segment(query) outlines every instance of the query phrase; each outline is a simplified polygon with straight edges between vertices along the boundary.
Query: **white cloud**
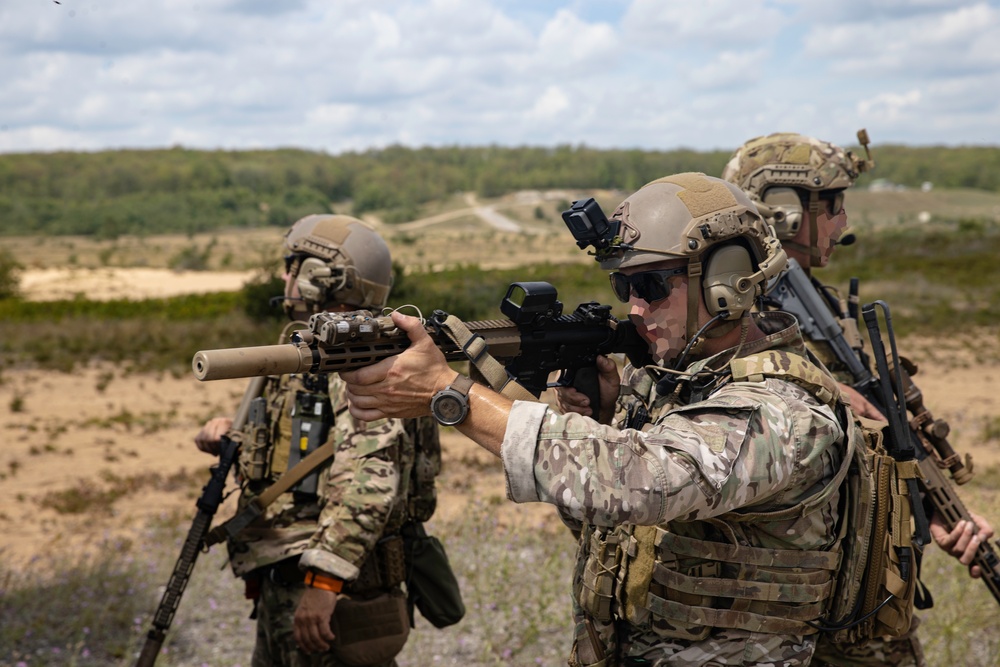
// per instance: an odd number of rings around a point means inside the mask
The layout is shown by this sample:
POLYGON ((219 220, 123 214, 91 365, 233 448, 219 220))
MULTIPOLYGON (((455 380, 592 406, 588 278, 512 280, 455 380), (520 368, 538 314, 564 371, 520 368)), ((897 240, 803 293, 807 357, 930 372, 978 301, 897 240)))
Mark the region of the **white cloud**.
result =
POLYGON ((706 46, 733 49, 750 47, 771 41, 788 22, 783 12, 766 0, 702 0, 682 3, 659 0, 633 0, 622 22, 623 30, 628 36, 651 48, 666 50, 677 44, 699 43, 706 46))
POLYGON ((842 74, 939 77, 963 72, 995 70, 1000 64, 1000 52, 996 47, 996 37, 1000 32, 1000 11, 984 2, 911 16, 892 21, 871 20, 834 26, 814 26, 805 37, 805 56, 831 61, 831 71, 842 74))
POLYGON ((693 89, 698 90, 745 88, 758 83, 768 54, 762 49, 744 52, 724 51, 704 65, 695 66, 685 73, 685 78, 693 89))
POLYGON ((904 115, 910 112, 921 102, 922 96, 920 90, 911 90, 904 93, 882 93, 871 99, 861 101, 858 105, 858 115, 883 123, 894 123, 900 121, 904 115))
POLYGON ((614 60, 619 47, 617 36, 608 24, 587 24, 570 11, 562 9, 546 24, 538 39, 538 58, 539 64, 551 66, 559 62, 563 69, 571 69, 579 71, 578 67, 599 67, 614 60))
POLYGON ((868 124, 876 141, 938 143, 994 136, 1000 112, 994 91, 1000 88, 1000 52, 993 46, 1000 22, 996 5, 938 0, 818 3, 801 0, 710 0, 683 4, 674 0, 562 0, 546 4, 489 0, 299 0, 277 3, 261 0, 63 0, 62 5, 24 0, 0 4, 0 151, 183 145, 202 147, 296 146, 337 151, 390 144, 581 144, 649 148, 732 148, 754 135, 787 129, 849 142, 858 126, 868 124))
POLYGON ((570 108, 570 100, 566 94, 558 87, 552 86, 545 90, 529 113, 531 118, 539 120, 551 120, 557 117, 570 108))

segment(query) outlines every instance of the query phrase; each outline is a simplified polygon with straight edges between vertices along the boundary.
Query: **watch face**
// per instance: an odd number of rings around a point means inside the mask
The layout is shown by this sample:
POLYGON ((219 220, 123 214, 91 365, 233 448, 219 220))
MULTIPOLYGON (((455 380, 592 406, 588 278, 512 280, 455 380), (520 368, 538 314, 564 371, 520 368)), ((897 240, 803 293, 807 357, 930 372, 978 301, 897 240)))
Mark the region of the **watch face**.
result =
POLYGON ((434 397, 431 407, 433 415, 442 425, 455 425, 461 423, 464 419, 468 410, 468 405, 465 397, 452 389, 447 389, 440 392, 434 397))

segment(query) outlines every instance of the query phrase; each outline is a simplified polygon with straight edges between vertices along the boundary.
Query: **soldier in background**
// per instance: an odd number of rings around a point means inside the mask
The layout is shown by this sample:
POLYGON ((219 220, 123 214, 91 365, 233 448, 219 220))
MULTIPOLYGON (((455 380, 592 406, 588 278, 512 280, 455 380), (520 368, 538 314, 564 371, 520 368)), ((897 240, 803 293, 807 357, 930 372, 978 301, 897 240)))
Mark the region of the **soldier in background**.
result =
POLYGON ((353 416, 363 419, 425 415, 443 399, 462 403, 456 428, 503 460, 509 497, 516 502, 548 502, 582 523, 583 534, 574 583, 576 633, 570 665, 636 665, 809 664, 818 635, 807 621, 819 619, 827 602, 805 591, 830 588, 841 550, 835 523, 847 441, 855 431, 840 406, 836 382, 825 370, 809 362, 794 318, 784 313, 750 314, 754 298, 785 264, 784 252, 744 192, 727 182, 700 174, 681 174, 653 181, 626 199, 610 219, 617 229, 597 255, 602 268, 610 270, 615 296, 631 305, 631 314, 656 363, 637 372, 629 367, 623 387, 613 363, 601 365, 599 421, 576 413, 559 414, 542 403, 511 400, 450 370, 419 321, 395 313, 392 318, 411 338, 405 352, 365 368, 344 373, 353 416), (789 594, 778 601, 759 598, 753 591, 780 583, 789 594), (628 406, 624 423, 608 424, 621 388, 628 406), (736 578, 742 564, 767 558, 767 573, 748 568, 746 579, 736 578), (806 501, 817 509, 802 516, 795 513, 806 501))
MULTIPOLYGON (((264 417, 255 427, 265 436, 245 438, 238 462, 242 509, 309 453, 330 440, 335 443, 335 455, 271 504, 262 516, 228 542, 232 571, 246 581, 247 596, 255 600, 257 636, 252 663, 254 667, 284 666, 390 665, 405 643, 411 622, 401 585, 406 575, 402 531, 431 517, 436 503, 434 480, 441 467, 437 424, 430 418, 357 420, 348 413, 343 381, 333 374, 301 374, 269 378, 263 397, 264 417)), ((284 310, 294 322, 320 311, 380 310, 385 305, 392 281, 391 253, 379 235, 358 219, 340 215, 312 215, 297 221, 285 235, 284 310)), ((217 454, 220 437, 230 428, 232 419, 220 416, 207 422, 194 440, 200 450, 217 454)))
MULTIPOLYGON (((848 245, 854 242, 854 234, 847 233, 847 216, 843 206, 845 190, 853 186, 860 173, 874 165, 833 144, 795 133, 777 133, 749 140, 737 150, 723 171, 722 178, 739 186, 750 196, 767 222, 773 226, 788 256, 802 267, 828 305, 828 294, 839 300, 836 291, 811 277, 811 269, 826 267, 836 245, 848 245)), ((919 621, 915 615, 910 632, 902 638, 876 640, 848 646, 835 646, 821 639, 814 665, 891 665, 902 667, 926 665, 916 632, 919 621)), ((931 514, 931 533, 935 542, 965 565, 971 565, 979 543, 992 537, 993 529, 985 519, 973 514, 976 525, 964 521, 948 532, 940 518, 931 514)), ((841 383, 841 392, 848 396, 855 412, 872 419, 885 420, 876 408, 850 386, 852 379, 848 369, 838 361, 826 341, 810 341, 806 343, 841 383)), ((979 567, 971 566, 971 577, 980 577, 979 567)), ((840 312, 833 315, 840 320, 840 312)))

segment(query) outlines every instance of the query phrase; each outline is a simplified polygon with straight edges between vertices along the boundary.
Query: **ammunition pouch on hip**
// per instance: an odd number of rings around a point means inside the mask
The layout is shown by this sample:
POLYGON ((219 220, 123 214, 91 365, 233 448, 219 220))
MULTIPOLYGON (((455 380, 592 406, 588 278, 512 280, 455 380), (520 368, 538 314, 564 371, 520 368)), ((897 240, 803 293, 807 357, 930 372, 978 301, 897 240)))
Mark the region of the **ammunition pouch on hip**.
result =
POLYGON ((374 591, 385 591, 399 586, 406 578, 406 558, 402 536, 398 535, 384 537, 378 541, 366 560, 362 563, 358 577, 354 580, 347 583, 346 590, 350 593, 368 593, 374 591))
POLYGON ((615 598, 621 557, 620 545, 621 537, 620 533, 614 530, 592 529, 582 547, 588 551, 584 557, 584 567, 578 589, 578 604, 587 615, 600 622, 610 622, 614 612, 613 603, 615 598))

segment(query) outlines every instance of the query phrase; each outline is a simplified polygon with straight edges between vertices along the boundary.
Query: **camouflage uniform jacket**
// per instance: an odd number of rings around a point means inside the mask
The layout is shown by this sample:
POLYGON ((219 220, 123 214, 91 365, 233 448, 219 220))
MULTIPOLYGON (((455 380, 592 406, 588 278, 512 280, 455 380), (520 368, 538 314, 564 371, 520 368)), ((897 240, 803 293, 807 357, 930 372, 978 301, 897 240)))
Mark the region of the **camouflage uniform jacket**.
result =
MULTIPOLYGON (((436 423, 430 418, 361 422, 348 414, 344 383, 337 375, 329 375, 328 393, 334 419, 327 438, 338 442, 333 460, 318 467, 317 493, 308 495, 285 493, 272 503, 261 517, 245 529, 229 547, 232 568, 237 575, 301 554, 300 568, 315 568, 347 581, 354 580, 379 539, 396 533, 407 520, 426 521, 433 513, 435 505, 434 478, 440 469, 440 447, 436 423)), ((303 389, 302 377, 294 375, 270 379, 265 393, 269 406, 268 414, 271 446, 269 473, 262 481, 244 481, 240 507, 275 481, 286 466, 292 435, 292 411, 296 392, 303 389)))
MULTIPOLYGON (((509 497, 516 502, 544 501, 587 524, 581 542, 581 558, 587 557, 595 535, 602 539, 617 526, 619 551, 597 569, 612 572, 617 588, 605 618, 599 618, 598 634, 612 646, 616 635, 622 642, 618 655, 673 657, 699 664, 693 656, 719 656, 721 643, 731 642, 737 655, 757 633, 729 629, 726 641, 710 634, 712 623, 690 624, 664 621, 629 594, 630 574, 615 567, 637 561, 635 534, 643 530, 658 548, 672 540, 689 540, 754 551, 808 552, 834 570, 839 559, 837 528, 839 493, 836 489, 816 511, 775 520, 738 520, 737 514, 778 511, 796 506, 823 490, 841 469, 845 433, 835 409, 792 380, 768 376, 758 380, 724 382, 676 404, 673 396, 658 396, 655 381, 662 371, 654 367, 626 371, 624 401, 641 400, 651 417, 641 430, 616 428, 576 414, 559 415, 540 404, 515 402, 502 448, 509 497)), ((761 327, 774 332, 742 348, 739 359, 766 352, 806 354, 795 320, 783 312, 762 316, 761 327)), ((793 644, 795 655, 811 655, 814 639, 770 635, 765 651, 769 657, 791 653, 775 648, 793 644)), ((731 350, 693 365, 688 371, 712 368, 729 357, 731 350)), ((812 366, 824 379, 831 380, 824 370, 812 366)), ((576 587, 584 570, 578 562, 576 587)), ((677 567, 658 561, 656 567, 677 567)))

